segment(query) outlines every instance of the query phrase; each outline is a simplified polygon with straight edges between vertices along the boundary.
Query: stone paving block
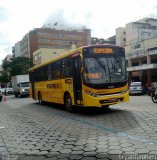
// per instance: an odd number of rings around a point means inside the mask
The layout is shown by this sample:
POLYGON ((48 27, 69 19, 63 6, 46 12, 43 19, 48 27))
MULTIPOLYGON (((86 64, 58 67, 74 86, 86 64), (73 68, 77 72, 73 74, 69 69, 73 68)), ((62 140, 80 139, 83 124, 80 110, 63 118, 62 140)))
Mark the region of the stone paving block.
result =
POLYGON ((71 160, 78 160, 82 159, 83 156, 81 155, 72 155, 68 158, 71 160))
POLYGON ((62 149, 61 151, 60 149, 60 153, 64 154, 63 153, 65 154, 70 153, 71 153, 72 150, 70 149, 62 149))
POLYGON ((135 151, 135 148, 131 147, 124 147, 126 148, 122 148, 121 150, 127 152, 131 152, 135 151))
POLYGON ((88 152, 91 151, 95 151, 96 149, 96 147, 84 147, 83 150, 88 152))
POLYGON ((85 147, 83 146, 74 146, 76 147, 72 147, 73 152, 74 151, 81 150, 85 147))
POLYGON ((110 150, 114 149, 112 150, 117 150, 122 148, 120 146, 112 145, 114 146, 109 146, 108 149, 110 150))
POLYGON ((62 150, 62 148, 60 147, 56 147, 58 148, 53 148, 49 151, 53 152, 56 152, 62 150))
POLYGON ((81 155, 85 152, 82 150, 78 150, 76 151, 72 151, 71 154, 74 154, 81 155))
POLYGON ((113 149, 111 150, 109 150, 108 153, 111 154, 122 154, 124 152, 121 150, 114 149, 116 150, 113 149))
POLYGON ((97 160, 97 158, 93 157, 89 157, 91 156, 82 158, 82 160, 97 160))
POLYGON ((66 158, 70 157, 71 154, 67 153, 69 154, 64 153, 62 154, 57 155, 57 158, 60 159, 66 158))
POLYGON ((0 153, 5 152, 7 152, 7 148, 2 146, 1 148, 0 146, 0 153))
POLYGON ((1 142, 0 145, 0 147, 5 147, 5 144, 1 142))
POLYGON ((149 150, 145 149, 139 149, 135 150, 135 152, 141 154, 145 154, 149 153, 149 150))
POLYGON ((156 104, 153 104, 147 96, 133 96, 128 103, 111 106, 111 109, 107 112, 99 114, 98 110, 93 114, 92 112, 87 114, 78 113, 67 113, 66 111, 51 107, 45 106, 44 107, 34 103, 28 103, 28 100, 23 103, 26 103, 24 108, 20 99, 21 107, 17 99, 12 98, 4 104, 7 106, 0 108, 0 119, 7 128, 1 130, 0 135, 3 139, 3 141, 0 140, 0 150, 2 147, 2 151, 6 147, 8 151, 12 153, 25 151, 25 153, 38 152, 42 154, 48 154, 55 153, 60 154, 61 151, 79 154, 84 154, 93 152, 100 153, 111 153, 115 154, 128 153, 154 153, 156 150, 155 144, 157 144, 156 131, 157 133, 156 116, 157 111, 156 108, 156 104), (10 108, 17 104, 19 108, 10 108), (149 140, 144 144, 144 140, 149 140))
POLYGON ((123 143, 121 144, 120 145, 120 146, 125 148, 126 147, 130 147, 134 145, 131 143, 123 143))
POLYGON ((56 157, 51 157, 49 158, 44 159, 46 160, 58 160, 58 158, 56 157))

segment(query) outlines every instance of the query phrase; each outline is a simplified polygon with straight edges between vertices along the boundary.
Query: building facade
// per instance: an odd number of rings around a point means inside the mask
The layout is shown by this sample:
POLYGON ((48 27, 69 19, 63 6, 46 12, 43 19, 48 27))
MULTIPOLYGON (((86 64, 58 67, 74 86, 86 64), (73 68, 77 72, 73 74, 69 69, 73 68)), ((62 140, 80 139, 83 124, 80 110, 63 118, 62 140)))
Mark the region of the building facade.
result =
POLYGON ((21 55, 27 57, 31 58, 33 61, 33 52, 41 48, 61 49, 63 49, 65 50, 70 48, 71 47, 71 43, 75 43, 77 48, 78 47, 89 45, 91 44, 91 31, 90 29, 74 30, 66 30, 62 29, 60 30, 48 28, 38 28, 31 31, 26 35, 24 37, 21 41, 21 55))
POLYGON ((3 66, 3 63, 8 62, 10 62, 12 60, 13 56, 14 55, 9 54, 3 59, 2 64, 3 66))
POLYGON ((20 50, 21 54, 20 52, 21 56, 22 56, 30 58, 31 54, 30 45, 30 41, 29 34, 26 34, 22 39, 20 42, 20 50))
POLYGON ((21 56, 20 45, 20 41, 16 43, 14 47, 12 47, 13 58, 14 57, 20 57, 21 56))
POLYGON ((38 65, 44 62, 48 61, 53 58, 60 55, 65 53, 66 52, 68 51, 64 49, 55 49, 45 48, 41 48, 37 50, 38 51, 33 52, 33 64, 38 65))
POLYGON ((116 43, 117 45, 125 47, 127 66, 128 64, 127 70, 129 74, 129 81, 140 81, 144 83, 144 84, 153 82, 157 81, 157 19, 148 18, 144 18, 136 22, 132 22, 127 24, 124 28, 121 27, 116 29, 116 43))
POLYGON ((111 44, 116 44, 116 36, 111 36, 113 37, 110 37, 106 39, 94 37, 91 38, 91 44, 102 44, 106 43, 111 44))

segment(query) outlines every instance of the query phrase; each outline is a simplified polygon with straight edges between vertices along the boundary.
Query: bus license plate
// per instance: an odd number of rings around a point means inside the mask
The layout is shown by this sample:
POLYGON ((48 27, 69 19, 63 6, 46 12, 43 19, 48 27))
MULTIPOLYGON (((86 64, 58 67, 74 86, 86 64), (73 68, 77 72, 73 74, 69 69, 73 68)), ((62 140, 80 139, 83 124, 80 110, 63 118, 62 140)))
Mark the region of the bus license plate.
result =
POLYGON ((111 98, 107 100, 109 100, 109 102, 117 102, 117 99, 115 98, 111 98))

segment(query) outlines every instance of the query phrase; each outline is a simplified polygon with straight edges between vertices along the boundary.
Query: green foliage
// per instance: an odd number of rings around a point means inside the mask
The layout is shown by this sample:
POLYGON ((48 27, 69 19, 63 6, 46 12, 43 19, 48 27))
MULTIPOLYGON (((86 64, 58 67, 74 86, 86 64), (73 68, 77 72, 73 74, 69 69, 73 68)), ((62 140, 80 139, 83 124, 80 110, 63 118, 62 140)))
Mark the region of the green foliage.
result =
POLYGON ((6 83, 10 81, 10 77, 7 71, 2 71, 1 74, 0 78, 0 82, 6 83))
POLYGON ((9 82, 11 77, 11 76, 24 74, 28 74, 29 70, 29 67, 30 69, 33 65, 33 64, 29 58, 25 57, 15 57, 17 58, 13 58, 12 61, 8 62, 4 62, 2 68, 3 66, 3 72, 1 73, 0 80, 2 82, 9 82))
POLYGON ((23 74, 28 74, 29 70, 29 68, 33 66, 33 65, 30 59, 26 57, 16 57, 18 58, 14 58, 12 61, 12 63, 11 61, 9 65, 10 69, 10 74, 11 76, 23 74))

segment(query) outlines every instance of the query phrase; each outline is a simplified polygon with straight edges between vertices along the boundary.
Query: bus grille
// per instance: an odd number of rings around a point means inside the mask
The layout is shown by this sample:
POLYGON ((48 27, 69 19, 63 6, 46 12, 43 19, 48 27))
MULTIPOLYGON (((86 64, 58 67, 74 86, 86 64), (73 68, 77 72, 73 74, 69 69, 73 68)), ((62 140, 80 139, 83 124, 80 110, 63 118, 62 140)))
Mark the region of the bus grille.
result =
POLYGON ((115 92, 113 93, 109 93, 103 94, 99 93, 98 95, 103 96, 108 95, 121 94, 123 92, 115 92))
POLYGON ((123 98, 111 98, 104 100, 102 100, 98 101, 100 102, 100 104, 110 103, 114 102, 123 101, 123 98))

